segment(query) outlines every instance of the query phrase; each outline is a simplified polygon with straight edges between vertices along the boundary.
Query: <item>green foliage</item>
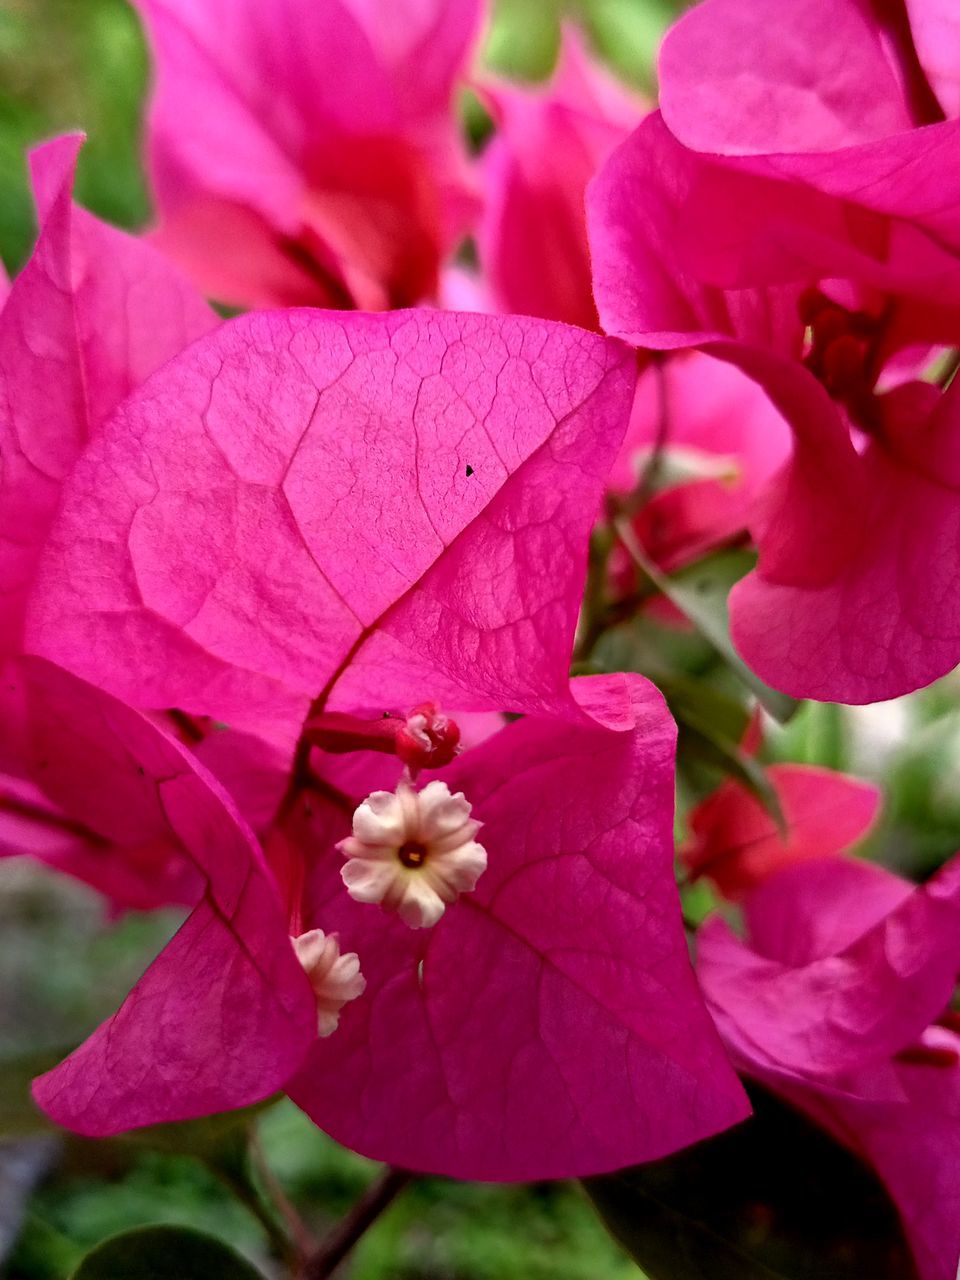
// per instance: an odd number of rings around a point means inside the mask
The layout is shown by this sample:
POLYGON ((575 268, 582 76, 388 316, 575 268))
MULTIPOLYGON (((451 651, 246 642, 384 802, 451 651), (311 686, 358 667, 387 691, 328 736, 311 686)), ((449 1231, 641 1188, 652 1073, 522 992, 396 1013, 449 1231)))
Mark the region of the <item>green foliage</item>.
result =
POLYGON ((263 1280, 262 1275, 231 1248, 215 1238, 186 1228, 157 1226, 125 1232, 106 1241, 87 1255, 73 1274, 72 1280, 164 1280, 180 1280, 263 1280))
MULTIPOLYGON (((168 1155, 126 1147, 115 1142, 84 1142, 69 1140, 63 1161, 51 1179, 34 1195, 31 1208, 34 1221, 83 1253, 117 1232, 133 1227, 173 1225, 201 1230, 215 1230, 252 1256, 266 1256, 264 1231, 213 1172, 192 1157, 168 1155)), ((22 1262, 19 1250, 15 1257, 22 1280, 33 1280, 37 1273, 22 1262)))
POLYGON ((36 1050, 0 1057, 0 1141, 49 1131, 54 1127, 32 1103, 30 1088, 33 1079, 54 1066, 67 1055, 69 1048, 50 1050, 36 1050))
POLYGON ((80 161, 77 187, 80 200, 102 216, 122 226, 138 226, 147 219, 149 208, 139 161, 140 111, 146 82, 147 58, 138 21, 124 0, 4 0, 0 7, 0 187, 5 195, 0 204, 0 256, 11 270, 19 267, 28 253, 36 227, 23 154, 31 145, 58 133, 82 128, 89 136, 80 161))
MULTIPOLYGON (((644 1280, 641 1274, 610 1241, 577 1188, 568 1184, 501 1186, 462 1183, 426 1177, 413 1183, 364 1237, 350 1261, 350 1280, 502 1280, 513 1276, 529 1280, 644 1280)), ((324 1137, 292 1104, 284 1101, 263 1115, 258 1127, 266 1158, 295 1203, 309 1207, 311 1224, 321 1232, 349 1208, 379 1168, 324 1137)))
POLYGON ((756 557, 751 551, 730 550, 717 553, 670 576, 660 574, 652 564, 644 567, 658 587, 671 600, 717 650, 769 713, 780 722, 789 720, 798 707, 796 701, 764 684, 743 662, 735 651, 730 635, 727 602, 731 587, 754 567, 756 557))
POLYGON ((484 52, 484 61, 493 69, 512 79, 535 81, 547 79, 553 69, 559 48, 561 0, 539 0, 535 5, 526 0, 497 0, 484 52))
POLYGON ((845 708, 837 704, 808 702, 801 705, 796 714, 785 727, 775 741, 775 755, 778 760, 815 765, 842 771, 850 767, 847 737, 847 716, 845 708))
POLYGON ((566 1184, 540 1184, 527 1188, 450 1183, 429 1179, 412 1186, 363 1240, 353 1259, 351 1280, 426 1280, 427 1276, 445 1280, 500 1280, 513 1276, 531 1280, 644 1280, 637 1270, 604 1235, 586 1201, 566 1184))
POLYGON ((887 827, 879 847, 908 874, 923 876, 930 873, 960 847, 960 714, 955 708, 939 718, 916 728, 891 761, 886 780, 888 793, 887 827))
POLYGON ((755 1116, 738 1127, 662 1161, 586 1182, 588 1192, 615 1236, 643 1266, 651 1280, 865 1280, 910 1280, 915 1274, 894 1207, 871 1172, 798 1113, 764 1091, 752 1090, 755 1116))
POLYGON ((655 89, 655 74, 656 56, 662 36, 684 5, 673 0, 573 0, 571 8, 586 29, 597 52, 624 80, 652 94, 655 89))

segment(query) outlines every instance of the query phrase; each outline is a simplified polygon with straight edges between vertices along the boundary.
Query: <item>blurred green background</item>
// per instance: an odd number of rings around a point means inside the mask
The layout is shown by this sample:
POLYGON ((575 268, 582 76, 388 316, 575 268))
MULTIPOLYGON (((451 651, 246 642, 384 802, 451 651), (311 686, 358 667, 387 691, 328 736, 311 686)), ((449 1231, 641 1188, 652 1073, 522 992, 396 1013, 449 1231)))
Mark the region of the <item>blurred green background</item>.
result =
MULTIPOLYGON (((14 1280, 62 1280, 91 1245, 123 1227, 172 1221, 212 1230, 232 1241, 269 1273, 265 1230, 201 1160, 140 1142, 85 1142, 44 1131, 26 1099, 27 1081, 112 1010, 177 923, 163 914, 109 922, 91 893, 9 860, 0 865, 0 1273, 14 1280)), ((123 0, 0 0, 0 255, 10 272, 22 265, 34 237, 34 214, 23 161, 26 147, 64 130, 82 128, 89 136, 80 161, 77 192, 80 201, 109 221, 134 229, 147 223, 151 213, 138 153, 149 63, 137 19, 123 0)), ((342 1274, 357 1280, 637 1280, 640 1273, 612 1243, 579 1189, 571 1186, 489 1187, 425 1179, 411 1187, 368 1235, 342 1274)), ((871 841, 869 852, 909 874, 924 876, 960 845, 960 716, 957 681, 952 678, 902 704, 858 710, 808 705, 771 739, 770 757, 824 764, 882 778, 886 789, 885 819, 871 841)), ((581 22, 596 49, 623 78, 652 93, 655 49, 681 0, 499 0, 485 55, 496 69, 519 78, 543 79, 553 66, 562 14, 581 22)), ((343 1212, 374 1173, 373 1166, 330 1143, 287 1102, 280 1102, 257 1121, 264 1158, 309 1222, 318 1232, 343 1212)), ((692 654, 689 675, 708 678, 711 672, 692 654)))

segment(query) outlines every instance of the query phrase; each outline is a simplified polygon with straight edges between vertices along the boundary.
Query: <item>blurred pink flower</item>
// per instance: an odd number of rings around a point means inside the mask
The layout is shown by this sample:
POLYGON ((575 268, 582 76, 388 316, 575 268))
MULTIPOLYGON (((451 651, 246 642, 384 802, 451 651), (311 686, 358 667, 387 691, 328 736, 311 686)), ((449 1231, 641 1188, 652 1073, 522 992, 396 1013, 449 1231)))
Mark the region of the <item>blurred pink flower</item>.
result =
POLYGON ((155 369, 217 323, 217 317, 172 266, 152 247, 99 221, 71 201, 74 170, 82 136, 63 137, 36 149, 30 159, 41 230, 32 256, 14 282, 0 316, 0 626, 0 652, 16 652, 21 645, 23 608, 63 485, 88 438, 119 402, 155 369))
POLYGON ((750 940, 741 942, 722 922, 708 923, 699 936, 699 970, 702 986, 722 1036, 740 1068, 799 1107, 875 1168, 899 1208, 922 1280, 955 1280, 960 1253, 960 1168, 955 1157, 960 1136, 960 1041, 947 1010, 960 964, 960 863, 955 859, 926 886, 917 888, 876 866, 848 859, 828 858, 789 867, 772 877, 744 901, 750 940))
MULTIPOLYGON (((85 443, 121 400, 151 372, 217 323, 217 318, 179 273, 155 249, 105 224, 71 202, 74 169, 82 137, 70 135, 36 148, 30 159, 41 232, 31 258, 10 287, 0 323, 0 657, 23 651, 23 613, 63 487, 85 443)), ((153 841, 115 845, 100 832, 87 829, 37 789, 26 770, 26 762, 8 748, 0 784, 0 851, 5 856, 28 854, 99 889, 115 908, 145 908, 183 900, 191 881, 167 845, 153 841)))
POLYGON ((648 104, 617 83, 599 63, 593 60, 573 27, 565 27, 557 69, 548 85, 523 88, 504 82, 483 81, 479 87, 498 128, 484 155, 485 207, 478 234, 480 257, 499 310, 540 316, 596 329, 599 323, 592 293, 584 200, 587 184, 615 145, 623 140, 648 110, 648 104))
MULTIPOLYGON (((743 656, 765 681, 795 696, 850 702, 874 701, 908 692, 944 674, 960 660, 956 536, 960 512, 952 482, 952 396, 910 384, 932 342, 954 342, 960 327, 960 195, 950 186, 960 152, 960 121, 945 120, 913 52, 905 19, 884 28, 850 0, 829 9, 807 2, 787 7, 709 0, 683 17, 665 40, 661 62, 662 113, 649 117, 612 156, 590 189, 589 206, 596 295, 605 329, 640 345, 669 348, 696 344, 733 363, 761 384, 794 433, 791 462, 761 494, 749 524, 760 551, 759 566, 730 597, 733 636, 743 656)), ((934 13, 916 4, 911 18, 934 13)))
POLYGON ((239 305, 314 305, 379 309, 408 305, 435 297, 441 261, 469 227, 477 203, 452 101, 456 78, 465 71, 480 18, 480 0, 170 0, 136 0, 151 39, 156 63, 156 87, 148 123, 148 157, 160 218, 156 239, 211 296, 239 305))
POLYGON ((737 899, 788 865, 843 852, 865 836, 877 817, 881 797, 878 789, 871 784, 828 769, 808 765, 776 764, 765 771, 780 804, 785 828, 782 832, 760 799, 735 780, 726 780, 715 792, 697 806, 690 815, 691 837, 680 855, 693 876, 708 876, 724 896, 737 899))

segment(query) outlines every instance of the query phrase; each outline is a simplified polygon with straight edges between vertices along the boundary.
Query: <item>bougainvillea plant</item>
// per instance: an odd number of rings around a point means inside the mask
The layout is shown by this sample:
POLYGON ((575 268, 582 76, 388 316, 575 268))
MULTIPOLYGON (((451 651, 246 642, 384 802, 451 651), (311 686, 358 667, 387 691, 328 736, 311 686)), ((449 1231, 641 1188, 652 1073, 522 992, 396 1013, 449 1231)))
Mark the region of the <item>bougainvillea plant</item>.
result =
POLYGON ((137 0, 154 67, 144 146, 156 221, 136 236, 116 230, 72 201, 81 134, 48 140, 29 156, 39 227, 34 251, 0 296, 0 852, 86 882, 110 915, 173 908, 183 921, 118 1008, 32 1085, 33 1101, 51 1123, 90 1138, 204 1122, 288 1096, 322 1131, 389 1168, 364 1202, 320 1245, 266 1215, 276 1256, 293 1276, 325 1277, 410 1174, 499 1182, 580 1178, 651 1280, 717 1275, 955 1280, 960 1262, 960 882, 955 860, 909 870, 871 753, 811 749, 804 724, 846 725, 844 706, 917 694, 960 662, 960 168, 960 19, 939 0, 701 0, 665 35, 656 101, 614 80, 581 31, 565 26, 549 83, 514 85, 481 61, 489 14, 478 0, 137 0), (819 1151, 807 1182, 826 1186, 844 1159, 859 1171, 847 1225, 822 1231, 822 1200, 778 1176, 758 1193, 751 1151, 795 1160, 780 1114, 819 1151), (715 1203, 696 1190, 714 1159, 729 1166, 715 1203), (861 1231, 861 1196, 880 1206, 883 1231, 861 1231))

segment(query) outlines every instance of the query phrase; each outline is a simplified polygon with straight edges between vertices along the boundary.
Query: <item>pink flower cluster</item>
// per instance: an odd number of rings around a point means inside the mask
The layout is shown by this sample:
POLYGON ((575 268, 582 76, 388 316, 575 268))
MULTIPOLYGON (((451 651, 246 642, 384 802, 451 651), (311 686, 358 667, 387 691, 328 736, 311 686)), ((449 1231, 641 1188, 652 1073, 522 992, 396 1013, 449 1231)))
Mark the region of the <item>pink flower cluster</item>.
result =
POLYGON ((919 689, 960 662, 960 403, 952 349, 960 345, 960 22, 939 0, 704 0, 677 23, 662 45, 659 110, 614 83, 570 30, 550 84, 520 89, 477 69, 481 0, 137 0, 155 58, 147 150, 158 224, 140 239, 109 228, 71 201, 79 137, 45 143, 31 155, 40 236, 0 308, 0 844, 89 882, 118 909, 181 904, 187 919, 112 1018, 34 1088, 38 1104, 59 1123, 91 1136, 236 1108, 284 1090, 324 1129, 360 1153, 415 1169, 485 1180, 581 1176, 658 1158, 737 1123, 750 1112, 737 1072, 766 1083, 873 1164, 899 1207, 923 1280, 954 1280, 960 1245, 960 1041, 948 1011, 960 964, 960 872, 953 862, 921 889, 846 854, 877 816, 877 790, 833 772, 784 764, 768 771, 783 822, 733 779, 695 807, 680 860, 738 906, 746 935, 713 918, 697 932, 694 974, 674 870, 675 727, 660 691, 642 675, 607 664, 570 679, 587 623, 588 543, 605 511, 631 527, 600 575, 611 620, 653 608, 682 635, 683 620, 636 591, 636 544, 659 576, 730 546, 755 546, 760 558, 729 598, 733 644, 757 677, 792 697, 868 703, 919 689), (469 82, 487 106, 496 134, 478 159, 463 142, 454 92, 469 82), (223 322, 203 296, 252 310, 223 322), (478 270, 453 258, 472 234, 478 270))

